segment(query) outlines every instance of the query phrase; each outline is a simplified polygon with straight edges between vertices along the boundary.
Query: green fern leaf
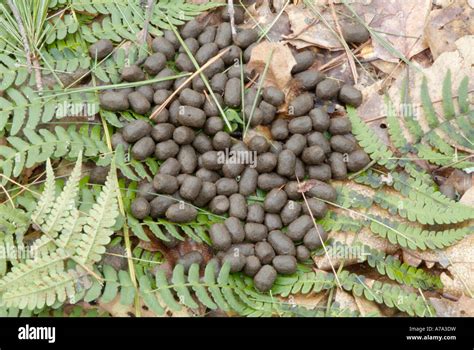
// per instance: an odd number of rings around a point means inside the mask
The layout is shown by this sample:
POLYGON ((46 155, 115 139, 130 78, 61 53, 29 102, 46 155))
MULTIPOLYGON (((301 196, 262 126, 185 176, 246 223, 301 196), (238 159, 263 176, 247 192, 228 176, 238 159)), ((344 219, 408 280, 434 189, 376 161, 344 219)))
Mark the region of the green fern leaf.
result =
POLYGON ((97 199, 97 203, 94 204, 87 216, 83 229, 84 233, 80 242, 76 250, 78 260, 85 265, 90 265, 101 260, 101 255, 105 252, 105 245, 109 243, 111 236, 113 232, 112 228, 119 213, 118 208, 117 195, 116 191, 117 189, 115 169, 112 166, 103 189, 97 199))
POLYGON ((358 141, 360 145, 371 157, 374 160, 379 164, 391 169, 395 168, 396 163, 393 159, 393 154, 383 143, 374 132, 358 115, 356 109, 349 106, 347 109, 347 114, 352 124, 352 132, 358 141))

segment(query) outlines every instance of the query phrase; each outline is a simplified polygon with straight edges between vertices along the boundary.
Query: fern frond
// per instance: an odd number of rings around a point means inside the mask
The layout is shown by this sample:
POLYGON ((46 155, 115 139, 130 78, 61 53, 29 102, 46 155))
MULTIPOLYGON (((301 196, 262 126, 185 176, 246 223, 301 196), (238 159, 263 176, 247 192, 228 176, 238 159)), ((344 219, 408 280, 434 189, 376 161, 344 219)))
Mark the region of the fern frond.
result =
POLYGON ((101 255, 105 252, 105 245, 110 242, 110 237, 113 232, 112 228, 115 224, 115 220, 119 213, 118 209, 117 192, 117 184, 116 180, 115 167, 111 167, 110 171, 105 184, 100 194, 97 199, 97 203, 94 204, 88 214, 83 227, 83 234, 76 250, 77 257, 80 262, 85 265, 90 265, 101 260, 101 255))
MULTIPOLYGON (((364 277, 344 270, 338 274, 338 278, 343 288, 348 291, 359 297, 363 297, 370 301, 374 301, 380 304, 384 304, 392 308, 394 307, 411 316, 429 316, 434 314, 434 310, 432 306, 426 303, 422 296, 415 293, 405 291, 396 285, 374 281, 369 285, 364 277)), ((320 271, 316 272, 307 272, 299 271, 295 274, 290 276, 279 276, 275 282, 272 292, 275 295, 280 295, 286 297, 292 294, 303 293, 301 294, 317 293, 323 290, 334 288, 337 284, 333 274, 320 271)))
POLYGON ((394 244, 398 244, 403 247, 413 249, 419 249, 423 250, 430 249, 442 249, 452 245, 466 236, 470 234, 474 233, 474 227, 470 226, 457 229, 448 229, 440 231, 433 231, 425 230, 420 227, 390 221, 390 220, 378 217, 374 217, 378 220, 370 222, 370 228, 373 233, 387 239, 394 244))
MULTIPOLYGON (((53 133, 47 129, 41 129, 37 132, 30 129, 22 129, 27 141, 15 136, 11 136, 6 139, 11 146, 0 146, 0 169, 6 177, 19 175, 25 167, 32 167, 34 164, 44 162, 49 158, 55 159, 64 157, 68 159, 75 159, 81 150, 86 157, 97 157, 101 155, 107 156, 102 160, 105 163, 111 159, 109 151, 107 146, 101 135, 101 128, 99 124, 90 128, 87 124, 78 131, 75 126, 71 125, 66 129, 56 125, 53 133)), ((3 184, 8 180, 3 179, 3 184)))
POLYGON ((393 154, 383 142, 378 137, 375 133, 359 116, 353 107, 347 106, 347 114, 352 124, 352 132, 358 141, 360 145, 371 157, 374 160, 379 164, 391 169, 395 168, 396 164, 393 158, 393 154))
POLYGON ((219 309, 240 315, 253 317, 279 315, 286 316, 295 315, 294 311, 290 309, 284 310, 285 302, 274 298, 268 295, 259 293, 253 289, 251 279, 245 278, 238 274, 229 274, 230 268, 228 264, 223 264, 216 278, 216 265, 211 263, 206 266, 202 282, 199 276, 199 268, 196 264, 191 267, 186 278, 182 265, 177 265, 173 271, 172 284, 168 282, 163 271, 159 269, 156 275, 156 281, 151 281, 149 277, 144 274, 140 279, 140 294, 148 307, 158 315, 163 315, 167 309, 174 311, 180 311, 183 305, 194 309, 198 306, 197 301, 212 310, 219 309))
POLYGON ((385 252, 379 250, 358 242, 348 245, 338 242, 334 242, 333 247, 343 247, 351 249, 351 252, 357 252, 358 262, 362 262, 367 261, 368 265, 376 269, 378 273, 386 276, 400 284, 411 286, 415 288, 420 288, 425 290, 430 289, 442 289, 442 284, 439 277, 426 272, 422 269, 414 267, 402 262, 391 255, 386 255, 385 252))
POLYGON ((74 34, 79 28, 79 24, 74 15, 68 13, 63 16, 54 16, 45 26, 45 32, 47 32, 46 43, 50 44, 57 40, 61 40, 65 38, 69 34, 74 34))
POLYGON ((15 289, 5 291, 1 296, 0 302, 2 306, 9 307, 14 307, 22 309, 27 308, 30 310, 47 306, 51 306, 58 302, 63 303, 69 298, 73 298, 75 294, 75 280, 73 276, 66 271, 58 269, 59 270, 49 270, 48 273, 41 276, 33 283, 25 284, 15 289))
POLYGON ((4 276, 0 281, 0 291, 4 293, 10 290, 14 290, 29 284, 34 285, 40 281, 43 277, 45 275, 52 273, 58 273, 64 270, 64 262, 69 256, 64 252, 60 250, 49 255, 45 255, 37 259, 32 259, 28 260, 24 263, 14 266, 11 271, 4 276))
MULTIPOLYGON (((118 42, 124 39, 128 40, 135 41, 138 33, 142 30, 146 17, 146 9, 140 5, 139 0, 127 1, 116 1, 106 0, 102 1, 82 0, 72 1, 72 8, 77 11, 81 12, 85 12, 92 15, 106 15, 101 22, 94 21, 90 27, 81 27, 83 38, 91 43, 103 38, 107 38, 113 41, 118 42)), ((209 1, 208 3, 196 4, 189 3, 182 0, 175 1, 163 0, 159 0, 154 6, 148 29, 149 33, 155 36, 159 36, 163 34, 162 29, 170 29, 167 19, 168 18, 175 27, 181 25, 205 11, 222 5, 221 3, 209 1)))
POLYGON ((47 218, 36 218, 45 223, 40 226, 42 231, 50 238, 56 238, 59 233, 64 228, 65 222, 71 215, 73 210, 77 210, 75 201, 77 196, 79 187, 78 185, 81 177, 82 159, 82 153, 79 153, 76 163, 70 175, 68 180, 61 193, 56 199, 49 213, 47 218))
POLYGON ((12 207, 6 204, 2 204, 0 207, 0 231, 3 237, 8 234, 14 234, 18 236, 22 236, 26 232, 29 227, 30 220, 28 214, 24 211, 20 209, 12 207))
MULTIPOLYGON (((12 85, 19 86, 23 85, 30 78, 29 84, 32 84, 31 78, 27 68, 26 67, 26 58, 16 57, 16 60, 6 54, 1 53, 6 51, 0 48, 0 89, 4 91, 11 87, 12 85)), ((6 116, 9 112, 3 110, 0 114, 0 131, 4 128, 6 123, 8 119, 6 116)), ((2 98, 2 105, 8 105, 8 101, 2 98)), ((0 34, 4 39, 4 35, 0 34)), ((0 46, 1 48, 1 41, 0 46)))
POLYGON ((40 198, 37 203, 36 207, 33 212, 31 216, 31 220, 35 223, 40 226, 44 224, 46 220, 47 216, 50 212, 53 206, 56 193, 55 183, 54 178, 55 180, 54 174, 51 163, 49 159, 47 159, 46 166, 46 180, 44 189, 40 198))

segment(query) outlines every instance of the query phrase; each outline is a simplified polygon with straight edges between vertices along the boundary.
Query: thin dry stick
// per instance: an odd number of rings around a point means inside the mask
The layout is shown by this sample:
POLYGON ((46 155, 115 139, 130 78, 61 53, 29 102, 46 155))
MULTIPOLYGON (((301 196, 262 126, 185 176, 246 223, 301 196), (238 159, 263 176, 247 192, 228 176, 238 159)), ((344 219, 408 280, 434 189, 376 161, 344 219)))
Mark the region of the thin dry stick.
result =
POLYGON ((237 34, 235 24, 235 11, 234 7, 233 0, 228 0, 228 12, 230 20, 231 29, 232 37, 233 37, 237 34))
MULTIPOLYGON (((334 68, 342 64, 342 59, 347 55, 344 53, 332 59, 318 68, 321 71, 326 71, 334 68)), ((364 47, 366 47, 370 42, 370 40, 357 47, 353 52, 355 54, 359 53, 364 47)))
POLYGON ((340 25, 336 14, 334 5, 332 0, 331 0, 329 4, 330 4, 332 16, 335 22, 337 30, 346 53, 349 64, 354 80, 354 84, 357 84, 358 79, 358 75, 356 66, 353 58, 350 52, 351 51, 344 39, 340 25))
POLYGON ((148 29, 150 20, 152 15, 155 2, 154 0, 148 0, 147 4, 146 5, 146 15, 145 22, 143 28, 142 38, 141 39, 142 43, 145 43, 148 33, 148 29))
POLYGON ((11 204, 14 209, 15 205, 10 195, 6 189, 1 183, 0 185, 1 189, 3 190, 8 199, 8 200, 11 204))
POLYGON ((150 115, 149 119, 153 119, 163 111, 166 107, 173 99, 176 95, 178 93, 185 87, 188 82, 192 81, 192 79, 203 71, 218 59, 226 53, 231 48, 226 48, 226 49, 222 51, 217 55, 215 56, 205 64, 199 69, 197 70, 184 81, 155 111, 150 115))

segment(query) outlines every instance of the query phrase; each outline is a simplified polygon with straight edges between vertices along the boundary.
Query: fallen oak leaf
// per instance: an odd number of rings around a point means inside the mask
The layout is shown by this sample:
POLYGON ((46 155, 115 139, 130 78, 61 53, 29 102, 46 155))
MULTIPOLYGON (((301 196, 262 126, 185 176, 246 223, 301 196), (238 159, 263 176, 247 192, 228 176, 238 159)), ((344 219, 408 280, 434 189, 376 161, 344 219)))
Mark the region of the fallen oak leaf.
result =
POLYGON ((247 65, 248 68, 257 72, 261 75, 263 72, 267 63, 270 53, 272 54, 267 71, 264 86, 275 86, 285 91, 292 78, 291 71, 296 62, 291 51, 288 46, 282 43, 272 43, 265 41, 257 45, 253 48, 251 58, 247 65))

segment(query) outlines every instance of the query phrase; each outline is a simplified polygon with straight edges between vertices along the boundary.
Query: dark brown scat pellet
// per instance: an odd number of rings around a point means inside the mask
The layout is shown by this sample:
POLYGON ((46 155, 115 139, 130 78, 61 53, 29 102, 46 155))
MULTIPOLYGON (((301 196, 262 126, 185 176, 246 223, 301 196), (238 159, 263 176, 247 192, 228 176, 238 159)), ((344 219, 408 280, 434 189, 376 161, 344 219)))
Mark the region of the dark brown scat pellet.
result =
POLYGON ((297 264, 296 258, 294 256, 288 255, 280 255, 278 256, 277 256, 273 259, 272 264, 275 269, 278 273, 285 274, 292 274, 296 272, 297 264))
POLYGON ((246 223, 244 227, 245 232, 246 236, 246 240, 252 242, 259 242, 263 240, 267 237, 268 231, 267 227, 265 225, 256 223, 246 223))
POLYGON ((340 84, 337 80, 328 78, 324 80, 317 84, 316 91, 316 96, 324 100, 328 100, 336 97, 340 89, 340 84))
POLYGON ((264 208, 267 213, 273 213, 275 214, 280 212, 281 210, 285 205, 287 201, 287 196, 286 192, 280 189, 276 188, 270 191, 266 196, 264 202, 264 208))
POLYGON ((348 170, 352 172, 356 172, 363 169, 364 167, 370 163, 370 159, 368 155, 362 150, 357 150, 349 154, 347 165, 348 170))
POLYGON ((172 140, 166 140, 168 141, 161 142, 156 144, 155 151, 155 155, 158 160, 165 160, 169 158, 175 157, 178 154, 179 150, 179 146, 172 140))
POLYGON ((204 124, 206 120, 206 116, 203 110, 192 106, 181 106, 179 109, 177 118, 182 125, 194 128, 201 128, 204 124))
POLYGON ((231 236, 226 227, 223 223, 216 223, 211 226, 209 233, 213 247, 218 250, 227 251, 231 247, 232 241, 231 236))
POLYGON ((288 229, 287 233, 288 237, 294 241, 298 241, 302 240, 304 236, 309 229, 314 226, 314 225, 313 221, 309 215, 302 215, 297 219, 292 222, 288 227, 288 229))
POLYGON ((210 211, 215 214, 220 215, 225 214, 228 210, 230 205, 229 201, 227 197, 223 195, 217 195, 210 201, 209 206, 210 211))
POLYGON ((313 97, 311 94, 307 93, 303 93, 298 96, 291 101, 288 107, 288 114, 295 117, 302 116, 306 114, 312 109, 314 104, 313 101, 313 97))
POLYGON ((194 130, 186 126, 180 126, 175 129, 173 133, 173 139, 177 144, 182 145, 186 145, 192 143, 194 139, 195 135, 195 134, 194 130))
POLYGON ((320 146, 316 145, 314 146, 306 147, 303 151, 301 157, 302 161, 308 165, 318 165, 322 163, 325 159, 325 155, 324 151, 320 146))
POLYGON ((247 276, 254 277, 261 267, 261 262, 256 256, 252 255, 246 258, 246 263, 244 268, 244 272, 247 276))
POLYGON ((103 109, 111 111, 124 111, 129 109, 129 104, 128 99, 124 97, 122 93, 114 91, 107 91, 99 94, 100 105, 103 109))
POLYGON ((244 241, 245 237, 245 233, 243 225, 241 221, 236 217, 231 216, 225 220, 224 223, 231 236, 232 240, 232 243, 240 243, 244 241))
POLYGON ((150 214, 150 210, 151 208, 149 203, 145 198, 141 197, 137 198, 132 202, 130 207, 132 215, 136 218, 141 220, 148 216, 150 214))
POLYGON ((328 235, 327 233, 320 224, 317 224, 317 227, 313 227, 312 229, 307 232, 303 239, 303 243, 309 250, 313 250, 321 246, 323 242, 327 239, 328 235))
POLYGON ((315 197, 321 199, 334 203, 337 197, 337 193, 335 189, 330 185, 320 181, 316 180, 311 180, 314 182, 312 188, 307 192, 307 196, 311 197, 315 197))
POLYGON ((358 90, 352 86, 346 84, 345 83, 340 90, 339 95, 339 101, 343 103, 343 104, 350 105, 354 107, 357 107, 361 105, 362 101, 362 93, 358 90))
POLYGON ((150 202, 151 201, 155 198, 156 194, 152 183, 148 182, 143 182, 138 186, 137 193, 137 197, 142 197, 148 201, 150 202))
POLYGON ((169 123, 161 123, 154 125, 151 131, 151 137, 157 142, 162 142, 170 139, 173 137, 173 133, 175 129, 175 126, 169 123))
POLYGON ((90 56, 94 59, 101 60, 108 56, 113 50, 113 46, 112 42, 108 39, 101 39, 89 47, 89 52, 90 56))
POLYGON ((122 130, 122 133, 124 140, 130 143, 133 143, 146 136, 149 135, 152 129, 151 125, 145 121, 140 119, 139 120, 135 120, 126 125, 122 130))
POLYGON ((128 96, 128 100, 131 108, 134 112, 139 114, 143 114, 147 113, 150 109, 151 105, 148 99, 138 91, 137 91, 130 93, 128 96))
POLYGON ((257 181, 257 187, 265 191, 269 191, 273 189, 274 188, 279 188, 284 185, 287 181, 285 178, 276 173, 265 173, 259 175, 257 181))
POLYGON ((206 135, 202 133, 198 133, 194 138, 192 145, 195 149, 198 152, 202 154, 213 150, 212 142, 210 138, 206 135))
POLYGON ((315 57, 312 51, 308 50, 297 53, 294 57, 297 65, 293 66, 293 67, 291 72, 294 74, 298 73, 307 69, 312 66, 313 62, 314 64, 315 57))
POLYGON ((338 180, 343 180, 347 178, 347 168, 346 163, 344 158, 348 156, 346 155, 345 157, 342 153, 333 152, 329 158, 329 162, 331 169, 332 178, 338 180))
POLYGON ((243 220, 247 217, 247 204, 246 200, 244 196, 238 193, 233 193, 235 194, 230 195, 229 200, 230 205, 229 208, 229 215, 237 218, 243 220))
POLYGON ((315 219, 322 219, 326 214, 328 210, 327 204, 318 199, 314 198, 307 198, 306 203, 303 204, 303 213, 309 215, 310 210, 315 219))
POLYGON ((134 82, 141 81, 145 79, 145 75, 143 71, 136 65, 132 65, 123 68, 122 71, 121 75, 122 79, 128 82, 134 82))
POLYGON ((181 165, 181 172, 185 174, 193 174, 198 165, 198 159, 196 153, 194 149, 191 145, 182 145, 177 155, 177 159, 181 165))
POLYGON ((171 60, 174 56, 175 52, 175 48, 173 44, 164 37, 156 37, 152 42, 152 50, 155 52, 159 52, 163 53, 166 57, 167 60, 171 60))
POLYGON ((280 215, 282 222, 285 226, 289 224, 295 220, 300 216, 302 208, 301 204, 295 201, 291 200, 289 200, 282 209, 280 215))
POLYGON ((257 41, 258 37, 258 32, 254 29, 250 28, 248 29, 244 29, 238 32, 234 39, 235 44, 244 49, 246 48, 256 41, 257 41))
POLYGON ((187 176, 183 182, 179 190, 180 196, 184 199, 189 201, 193 201, 196 199, 200 192, 202 187, 202 181, 200 178, 193 176, 187 176))
POLYGON ((214 183, 205 181, 203 179, 203 182, 200 193, 194 201, 194 205, 201 207, 206 206, 216 195, 216 187, 214 183))
POLYGON ((261 262, 263 264, 270 264, 275 256, 275 253, 271 245, 267 242, 259 242, 255 244, 255 253, 258 258, 261 262))
POLYGON ((255 288, 261 292, 266 292, 270 290, 274 283, 277 276, 277 273, 274 267, 270 265, 265 265, 261 267, 261 268, 254 277, 254 284, 255 288))
POLYGON ((131 154, 134 159, 139 160, 144 160, 153 154, 155 150, 155 143, 151 137, 148 136, 141 139, 134 144, 131 150, 131 154))
POLYGON ((178 223, 186 223, 195 220, 197 213, 196 209, 190 205, 182 202, 176 203, 172 205, 167 209, 165 214, 167 219, 173 222, 178 223))
POLYGON ((279 230, 275 230, 270 232, 268 236, 268 241, 272 246, 275 251, 278 255, 295 255, 295 247, 293 241, 286 235, 279 230))
POLYGON ((153 181, 153 185, 155 189, 158 193, 167 194, 171 194, 175 193, 178 189, 179 186, 178 181, 175 177, 170 175, 158 173, 154 177, 153 181))
POLYGON ((149 56, 145 61, 143 67, 146 72, 151 75, 155 75, 165 68, 166 64, 166 56, 162 53, 160 51, 149 56))
POLYGON ((230 266, 230 272, 234 273, 236 272, 240 272, 244 267, 246 263, 246 257, 243 255, 239 254, 235 254, 232 252, 227 252, 222 259, 222 264, 228 263, 230 266))
POLYGON ((150 203, 151 207, 150 214, 151 217, 155 219, 157 218, 165 215, 167 209, 172 205, 176 203, 175 199, 167 196, 163 196, 159 195, 161 196, 156 196, 150 203))

